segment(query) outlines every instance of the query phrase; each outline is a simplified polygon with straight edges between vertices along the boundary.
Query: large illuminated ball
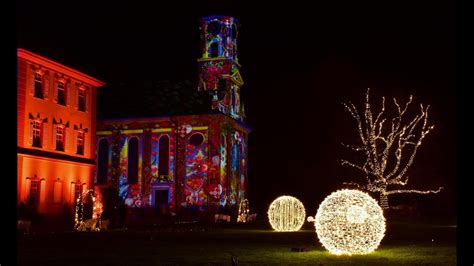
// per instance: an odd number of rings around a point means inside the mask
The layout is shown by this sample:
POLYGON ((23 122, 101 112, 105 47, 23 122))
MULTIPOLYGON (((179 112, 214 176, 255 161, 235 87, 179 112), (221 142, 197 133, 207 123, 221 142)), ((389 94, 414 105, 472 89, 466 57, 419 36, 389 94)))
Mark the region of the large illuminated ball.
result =
POLYGON ((372 197, 362 191, 345 189, 337 191, 326 197, 319 207, 314 221, 317 235, 322 244, 330 253, 340 255, 345 254, 349 255, 356 254, 366 254, 375 250, 379 245, 385 233, 385 220, 382 209, 372 197))
POLYGON ((305 221, 305 217, 306 215, 304 207, 301 201, 294 197, 290 196, 280 196, 272 202, 268 210, 268 215, 269 221, 273 229, 277 231, 287 232, 294 231, 298 231, 302 226, 305 221))

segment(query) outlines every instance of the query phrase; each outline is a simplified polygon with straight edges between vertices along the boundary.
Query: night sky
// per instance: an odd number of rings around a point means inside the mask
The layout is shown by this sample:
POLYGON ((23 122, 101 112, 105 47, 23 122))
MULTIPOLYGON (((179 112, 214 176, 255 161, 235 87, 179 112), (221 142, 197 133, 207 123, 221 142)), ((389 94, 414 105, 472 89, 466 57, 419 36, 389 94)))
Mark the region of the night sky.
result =
POLYGON ((340 145, 341 140, 353 144, 357 139, 354 120, 340 103, 350 101, 361 107, 366 89, 370 87, 374 106, 379 106, 382 94, 387 97, 387 108, 392 108, 390 97, 407 100, 410 94, 414 95, 414 109, 420 103, 431 104, 430 119, 436 126, 424 141, 409 173, 411 187, 431 189, 443 186, 447 189, 435 196, 393 196, 390 200, 416 200, 426 214, 455 215, 456 167, 455 11, 453 1, 384 1, 340 3, 335 1, 273 2, 265 4, 259 1, 193 1, 186 2, 162 1, 152 4, 139 1, 118 1, 90 3, 81 1, 74 4, 19 0, 17 4, 17 45, 83 72, 106 82, 99 95, 99 113, 122 108, 115 103, 122 101, 124 105, 131 95, 140 95, 141 90, 130 85, 145 81, 182 80, 197 81, 197 60, 200 56, 198 20, 200 16, 218 14, 235 16, 241 24, 238 42, 241 74, 246 84, 241 89, 247 115, 247 122, 253 130, 249 138, 249 192, 250 208, 263 215, 272 200, 281 194, 294 195, 302 200, 309 214, 314 214, 323 198, 349 180, 362 176, 340 165, 338 159, 355 157, 340 145))

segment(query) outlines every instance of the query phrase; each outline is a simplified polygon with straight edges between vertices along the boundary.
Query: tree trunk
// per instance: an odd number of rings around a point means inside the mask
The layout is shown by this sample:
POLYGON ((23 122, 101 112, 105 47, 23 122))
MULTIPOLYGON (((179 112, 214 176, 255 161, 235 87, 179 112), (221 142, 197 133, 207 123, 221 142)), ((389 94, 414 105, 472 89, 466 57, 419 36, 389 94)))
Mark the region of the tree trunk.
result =
POLYGON ((382 209, 387 209, 389 208, 388 199, 388 194, 387 194, 384 192, 380 192, 380 205, 382 209))

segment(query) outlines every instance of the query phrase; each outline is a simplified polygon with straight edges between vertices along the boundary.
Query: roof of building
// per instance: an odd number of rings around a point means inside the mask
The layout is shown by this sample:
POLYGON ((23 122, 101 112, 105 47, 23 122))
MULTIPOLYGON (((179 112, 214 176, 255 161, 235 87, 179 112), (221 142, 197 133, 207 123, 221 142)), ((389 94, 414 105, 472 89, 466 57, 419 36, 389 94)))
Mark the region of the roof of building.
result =
POLYGON ((27 50, 18 47, 17 52, 17 56, 26 60, 43 66, 50 69, 66 75, 89 84, 96 87, 100 87, 106 84, 104 82, 85 74, 74 69, 39 55, 27 50))
POLYGON ((249 125, 211 108, 212 95, 207 91, 198 91, 195 84, 188 80, 178 81, 162 80, 164 81, 146 81, 123 83, 115 84, 111 83, 98 92, 98 113, 97 111, 98 122, 122 121, 166 119, 176 116, 218 114, 229 118, 248 131, 252 131, 249 125))
POLYGON ((211 109, 211 95, 207 92, 199 92, 194 84, 189 81, 174 81, 165 80, 163 81, 148 81, 128 83, 110 84, 98 93, 98 118, 138 117, 154 117, 184 115, 211 114, 218 112, 211 109))

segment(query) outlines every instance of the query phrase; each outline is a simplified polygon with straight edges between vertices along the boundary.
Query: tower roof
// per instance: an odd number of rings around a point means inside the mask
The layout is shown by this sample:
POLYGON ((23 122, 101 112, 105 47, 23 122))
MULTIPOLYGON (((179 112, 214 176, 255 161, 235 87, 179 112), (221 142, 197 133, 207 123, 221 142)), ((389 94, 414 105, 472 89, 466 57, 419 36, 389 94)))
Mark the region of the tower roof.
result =
POLYGON ((216 19, 221 20, 232 20, 234 23, 239 24, 239 22, 236 18, 232 16, 222 15, 211 15, 207 16, 204 16, 200 18, 203 21, 211 21, 216 19))

